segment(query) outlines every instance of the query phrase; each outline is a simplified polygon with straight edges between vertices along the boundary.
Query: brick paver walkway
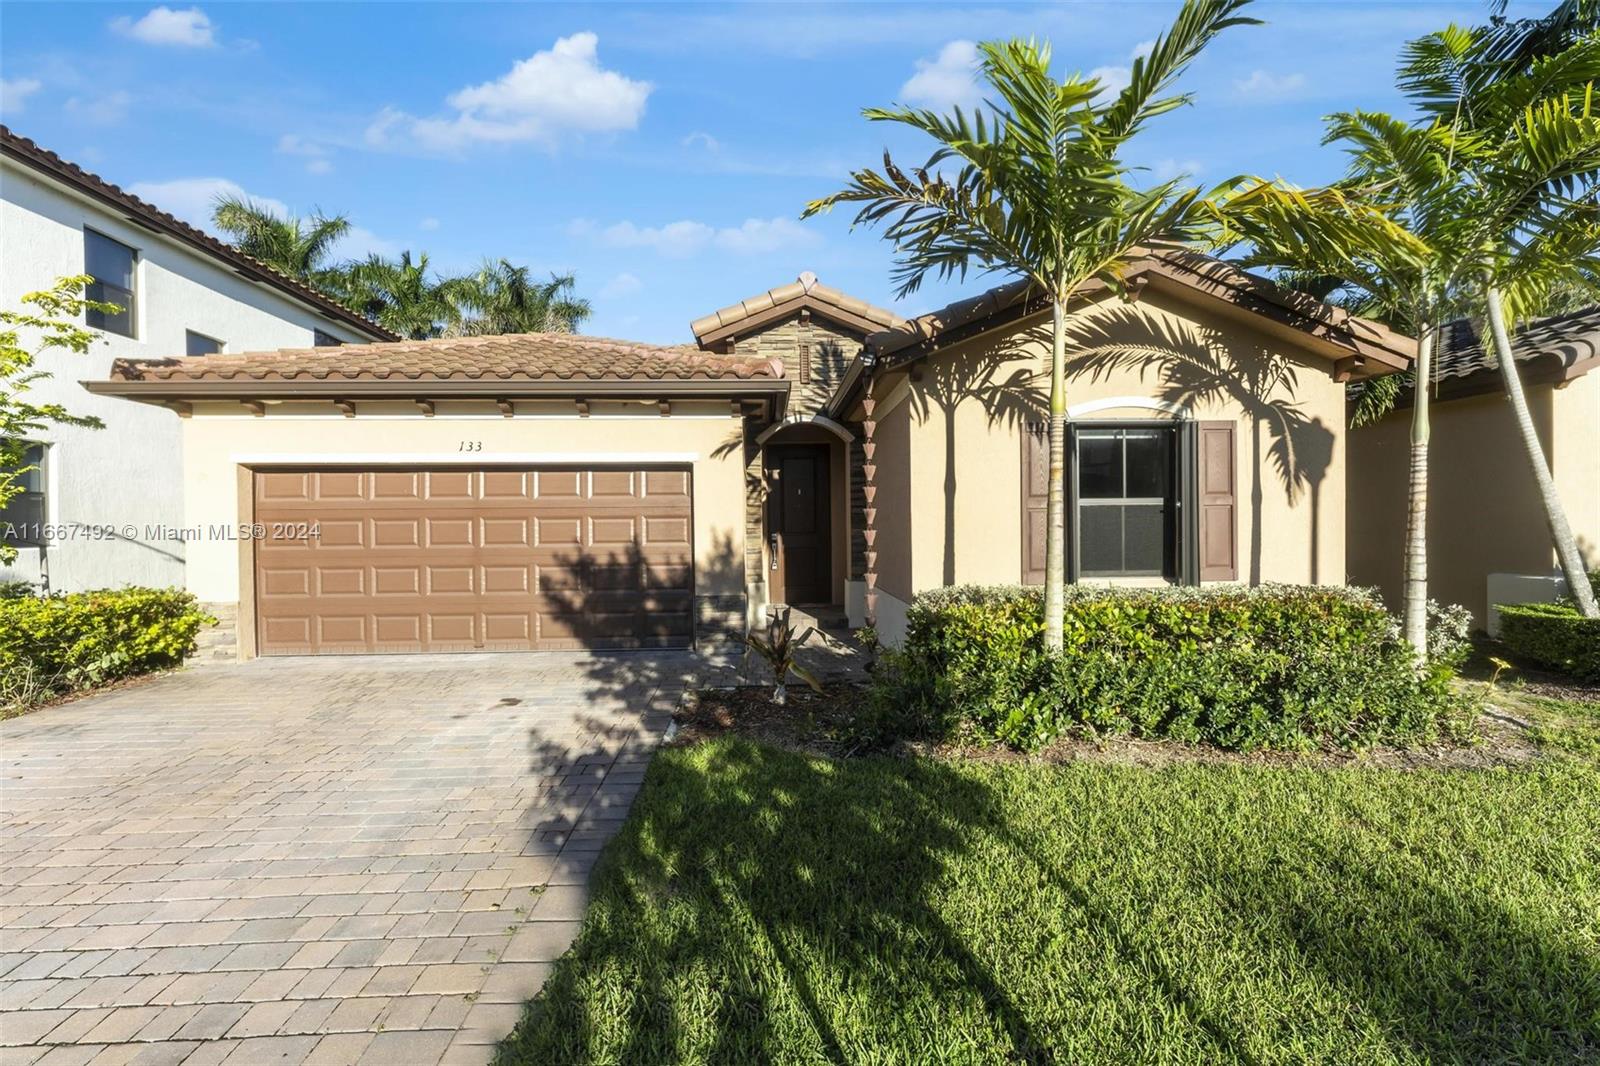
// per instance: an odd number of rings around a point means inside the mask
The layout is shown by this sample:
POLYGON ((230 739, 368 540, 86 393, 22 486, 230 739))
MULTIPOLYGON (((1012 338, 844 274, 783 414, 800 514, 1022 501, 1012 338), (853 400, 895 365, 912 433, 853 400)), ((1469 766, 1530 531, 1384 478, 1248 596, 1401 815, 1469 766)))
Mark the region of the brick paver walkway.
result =
POLYGON ((698 668, 689 654, 638 654, 610 656, 523 655, 278 659, 193 670, 0 724, 0 1063, 415 1063, 485 1062, 576 932, 592 860, 624 816, 687 676, 698 668))

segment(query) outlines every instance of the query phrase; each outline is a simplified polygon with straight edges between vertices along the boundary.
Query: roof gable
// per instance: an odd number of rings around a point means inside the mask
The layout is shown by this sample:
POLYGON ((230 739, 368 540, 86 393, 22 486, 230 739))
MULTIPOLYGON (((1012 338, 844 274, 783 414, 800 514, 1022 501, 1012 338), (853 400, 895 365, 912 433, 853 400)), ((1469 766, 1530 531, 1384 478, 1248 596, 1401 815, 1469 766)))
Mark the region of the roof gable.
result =
POLYGON ((756 331, 775 322, 783 321, 803 311, 839 324, 863 335, 904 326, 906 321, 892 312, 875 306, 818 281, 815 274, 808 271, 801 274, 796 281, 769 290, 694 320, 690 327, 700 347, 707 348, 756 331))

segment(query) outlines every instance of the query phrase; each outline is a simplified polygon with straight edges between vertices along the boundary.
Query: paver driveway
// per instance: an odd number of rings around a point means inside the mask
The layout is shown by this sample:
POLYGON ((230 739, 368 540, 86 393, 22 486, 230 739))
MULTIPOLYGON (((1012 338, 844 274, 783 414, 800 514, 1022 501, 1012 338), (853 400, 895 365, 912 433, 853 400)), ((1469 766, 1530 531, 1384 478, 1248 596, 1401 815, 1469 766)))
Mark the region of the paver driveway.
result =
POLYGON ((686 678, 699 667, 688 653, 607 656, 525 655, 277 659, 193 670, 0 724, 0 1046, 0 1063, 382 1062, 388 1065, 485 1061, 577 930, 590 864, 624 815, 686 678))

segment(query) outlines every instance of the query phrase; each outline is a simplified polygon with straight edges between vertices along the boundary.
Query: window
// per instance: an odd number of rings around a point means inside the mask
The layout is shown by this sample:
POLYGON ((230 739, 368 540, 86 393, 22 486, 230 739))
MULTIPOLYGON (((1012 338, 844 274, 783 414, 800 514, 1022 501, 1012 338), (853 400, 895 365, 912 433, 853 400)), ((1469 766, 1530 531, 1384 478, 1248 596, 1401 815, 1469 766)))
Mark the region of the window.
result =
POLYGON ((186 330, 186 355, 191 357, 219 353, 223 351, 224 344, 216 339, 191 330, 186 330))
POLYGON ((321 347, 342 346, 344 342, 337 337, 325 332, 320 329, 314 329, 314 347, 321 347))
POLYGON ((1133 576, 1176 577, 1177 525, 1176 521, 1175 430, 1169 426, 1154 427, 1078 427, 1075 436, 1078 573, 1085 577, 1133 576))
POLYGON ((136 250, 97 232, 85 229, 85 272, 93 278, 85 293, 89 299, 117 305, 120 310, 109 312, 92 309, 86 311, 86 323, 91 327, 130 337, 134 337, 135 309, 135 276, 136 250))
POLYGON ((45 446, 40 443, 27 446, 21 466, 26 470, 15 484, 19 484, 23 491, 9 500, 0 509, 0 536, 5 543, 17 546, 37 546, 42 543, 40 526, 46 523, 45 502, 45 446))

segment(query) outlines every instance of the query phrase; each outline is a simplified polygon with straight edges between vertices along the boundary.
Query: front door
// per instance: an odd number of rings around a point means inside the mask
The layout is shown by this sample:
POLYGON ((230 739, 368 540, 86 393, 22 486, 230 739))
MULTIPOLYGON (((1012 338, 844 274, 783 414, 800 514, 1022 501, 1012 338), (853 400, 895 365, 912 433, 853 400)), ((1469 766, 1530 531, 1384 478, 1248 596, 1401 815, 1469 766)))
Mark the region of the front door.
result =
POLYGON ((769 448, 767 462, 770 489, 769 534, 775 567, 773 591, 775 598, 789 604, 832 602, 829 449, 827 445, 786 445, 769 448))

